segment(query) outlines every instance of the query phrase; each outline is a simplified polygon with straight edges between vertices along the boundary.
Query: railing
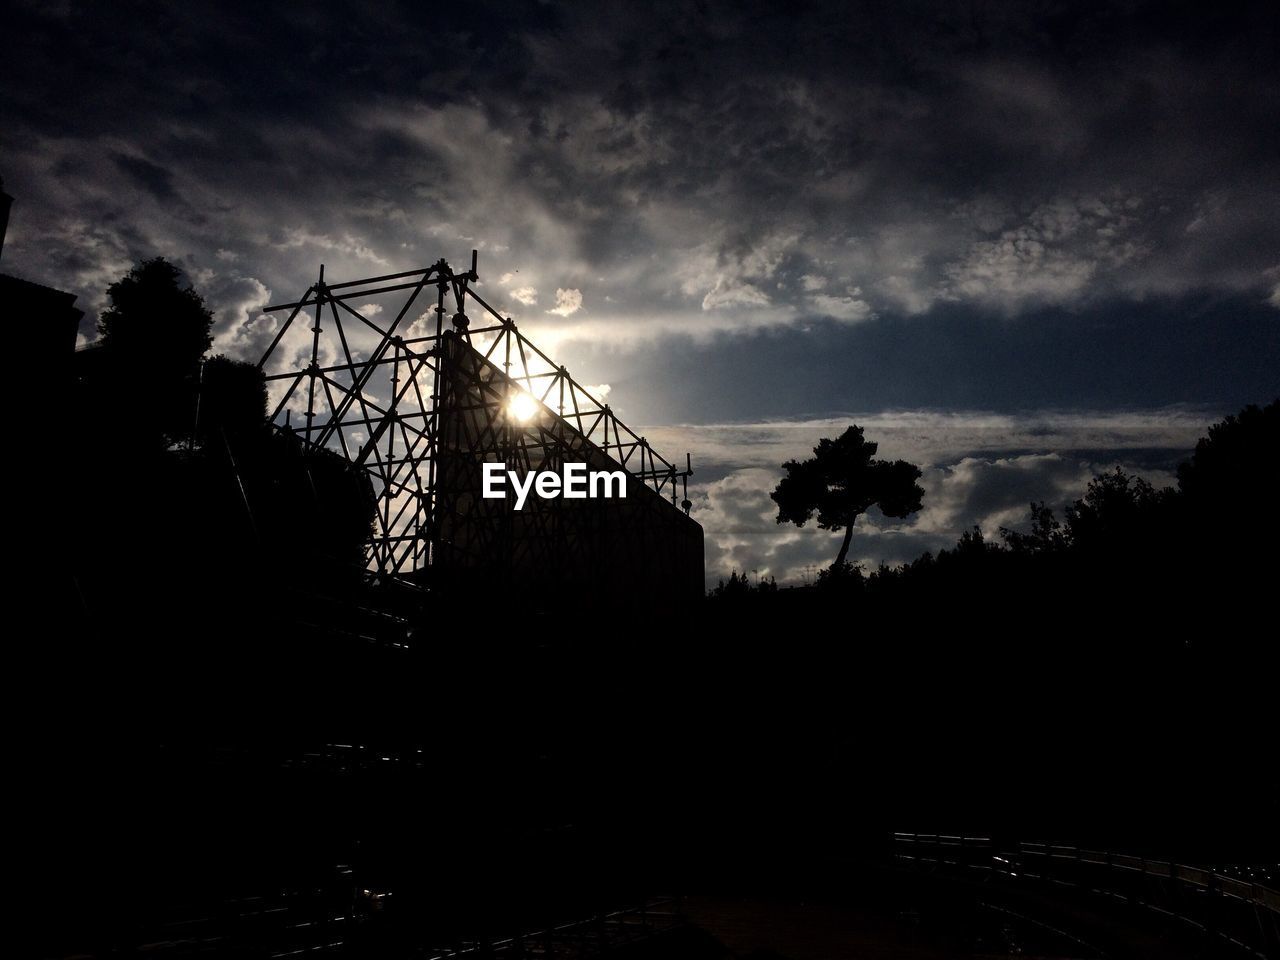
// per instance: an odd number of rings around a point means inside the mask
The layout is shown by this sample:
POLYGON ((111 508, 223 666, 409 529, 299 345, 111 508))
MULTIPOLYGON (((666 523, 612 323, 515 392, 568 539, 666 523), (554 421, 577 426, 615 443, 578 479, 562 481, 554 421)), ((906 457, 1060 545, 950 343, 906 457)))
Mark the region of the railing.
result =
POLYGON ((932 834, 894 833, 895 857, 902 862, 968 871, 1080 889, 1127 904, 1136 905, 1177 920, 1260 958, 1280 958, 1280 891, 1200 867, 1066 845, 1024 842, 1015 847, 999 846, 988 837, 932 834))

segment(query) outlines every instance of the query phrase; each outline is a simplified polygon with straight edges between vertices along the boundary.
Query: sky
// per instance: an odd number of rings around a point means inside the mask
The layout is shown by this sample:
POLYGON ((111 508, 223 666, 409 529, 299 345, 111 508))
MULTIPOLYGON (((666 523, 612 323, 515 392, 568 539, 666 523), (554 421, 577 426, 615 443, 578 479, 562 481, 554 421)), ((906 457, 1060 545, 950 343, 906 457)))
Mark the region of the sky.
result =
POLYGON ((215 312, 216 351, 256 361, 274 329, 260 308, 301 295, 324 262, 330 282, 479 257, 480 292, 585 384, 606 385, 613 408, 673 462, 692 453, 694 515, 705 527, 710 581, 735 568, 798 583, 835 556, 839 535, 775 524, 769 495, 784 462, 857 422, 888 459, 909 458, 924 468, 925 509, 904 521, 863 517, 850 554, 868 565, 900 562, 953 543, 963 529, 1019 525, 1030 501, 1070 502, 1095 473, 1119 464, 1161 485, 1213 420, 1280 395, 1280 17, 1273 5, 1116 3, 903 3, 402 4, 8 4, 0 79, 0 174, 15 201, 0 270, 76 293, 86 311, 80 339, 90 342, 106 286, 141 258, 162 254, 179 265, 215 312))

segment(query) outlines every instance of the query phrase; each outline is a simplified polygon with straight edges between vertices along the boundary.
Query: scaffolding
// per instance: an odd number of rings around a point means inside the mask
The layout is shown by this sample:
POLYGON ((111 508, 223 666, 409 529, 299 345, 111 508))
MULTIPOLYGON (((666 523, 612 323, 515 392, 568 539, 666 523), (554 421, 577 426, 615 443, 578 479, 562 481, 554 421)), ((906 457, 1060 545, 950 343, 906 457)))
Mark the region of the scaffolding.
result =
POLYGON ((336 452, 369 475, 377 511, 367 549, 367 569, 381 576, 410 577, 433 569, 544 570, 549 577, 598 577, 601 565, 626 556, 630 570, 677 566, 691 582, 694 552, 701 581, 701 529, 689 518, 688 479, 693 470, 687 454, 683 469, 667 460, 517 329, 517 325, 478 294, 477 254, 473 250, 470 270, 456 273, 443 258, 429 268, 329 284, 321 266, 318 280, 297 301, 269 306, 264 312, 286 314, 259 364, 268 383, 272 424, 294 435, 305 448, 336 452), (516 515, 508 502, 479 498, 480 464, 497 461, 520 473, 576 462, 627 473, 627 504, 610 508, 597 502, 531 499, 526 510, 516 515), (299 320, 311 320, 310 330, 300 330, 299 320))

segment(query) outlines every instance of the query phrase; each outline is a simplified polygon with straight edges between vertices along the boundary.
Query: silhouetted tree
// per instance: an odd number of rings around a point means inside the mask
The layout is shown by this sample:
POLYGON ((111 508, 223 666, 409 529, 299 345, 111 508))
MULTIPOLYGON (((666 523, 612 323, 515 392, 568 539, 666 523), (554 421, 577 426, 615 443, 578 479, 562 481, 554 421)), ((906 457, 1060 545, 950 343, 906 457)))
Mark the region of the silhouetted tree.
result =
POLYGON ((924 490, 915 482, 922 476, 919 467, 904 460, 890 461, 874 460, 879 445, 865 440, 861 426, 853 425, 834 441, 824 437, 814 449, 814 457, 803 461, 792 460, 782 464, 786 474, 770 496, 778 506, 777 524, 790 522, 801 528, 817 513, 818 528, 836 531, 844 528, 845 534, 834 567, 845 563, 856 519, 873 505, 878 505, 884 516, 902 518, 919 510, 924 490))
POLYGON ((734 569, 728 580, 720 579, 717 585, 708 592, 708 596, 717 600, 738 600, 753 595, 775 594, 778 590, 776 579, 772 575, 758 578, 754 584, 745 570, 740 574, 734 569))
POLYGON ((149 360, 158 372, 175 368, 190 374, 211 345, 212 314, 191 286, 180 287, 181 271, 160 256, 137 264, 122 279, 111 284, 106 291, 112 305, 100 315, 98 327, 103 346, 124 356, 149 360))
POLYGON ((950 555, 960 557, 976 557, 999 551, 1000 547, 996 544, 987 542, 979 526, 975 525, 964 531, 952 551, 943 551, 950 555))
POLYGON ((864 581, 861 565, 845 561, 834 563, 829 567, 819 571, 815 581, 815 588, 824 591, 847 592, 851 590, 858 590, 862 588, 864 581))
POLYGON ((1280 536, 1280 400, 1261 407, 1251 405, 1211 426, 1206 437, 1199 440, 1191 457, 1178 467, 1178 524, 1186 543, 1183 552, 1198 568, 1204 588, 1232 596, 1271 596, 1276 578, 1276 548, 1280 536))
POLYGON ((1043 501, 1031 503, 1029 509, 1030 530, 1026 533, 1003 527, 999 530, 1001 537, 1011 551, 1022 554, 1055 554, 1066 550, 1070 544, 1070 538, 1050 508, 1043 501))
POLYGON ((180 285, 181 271, 161 257, 140 262, 107 289, 110 305, 99 318, 100 347, 105 359, 107 377, 94 385, 99 400, 132 423, 141 440, 151 443, 174 440, 190 432, 194 418, 195 388, 201 358, 211 344, 212 314, 192 287, 180 285))
POLYGON ((199 395, 195 418, 196 442, 202 446, 223 443, 223 435, 229 440, 243 440, 265 431, 267 392, 264 373, 254 364, 217 355, 204 362, 199 375, 199 395))
POLYGON ((1252 405, 1210 427, 1207 436, 1199 440, 1190 459, 1180 465, 1177 472, 1179 489, 1191 509, 1208 516, 1216 516, 1224 507, 1241 506, 1248 508, 1255 526, 1260 519, 1274 531, 1280 506, 1275 493, 1280 489, 1280 399, 1262 408, 1252 405))
POLYGON ((1127 474, 1118 466, 1114 471, 1098 475, 1089 483, 1084 496, 1066 509, 1066 535, 1075 550, 1114 553, 1121 548, 1151 546, 1151 536, 1163 518, 1159 515, 1172 495, 1171 489, 1157 491, 1147 480, 1127 474))

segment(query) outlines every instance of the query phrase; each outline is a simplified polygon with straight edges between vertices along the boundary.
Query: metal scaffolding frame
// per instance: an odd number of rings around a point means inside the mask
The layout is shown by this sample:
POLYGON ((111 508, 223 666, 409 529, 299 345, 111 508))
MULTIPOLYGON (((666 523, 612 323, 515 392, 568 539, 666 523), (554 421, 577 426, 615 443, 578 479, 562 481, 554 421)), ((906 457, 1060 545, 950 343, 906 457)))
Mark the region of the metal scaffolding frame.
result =
POLYGON ((331 450, 368 472, 378 509, 367 553, 368 569, 382 575, 403 575, 431 567, 440 557, 444 507, 454 514, 458 477, 445 475, 451 464, 499 461, 516 470, 545 469, 562 463, 602 457, 661 498, 689 513, 687 478, 693 473, 689 457, 682 470, 662 456, 517 329, 517 325, 478 294, 477 252, 473 250, 470 270, 455 273, 444 259, 427 268, 332 284, 325 281, 323 264, 318 279, 297 301, 265 307, 265 313, 288 312, 259 363, 272 396, 270 421, 311 448, 331 450), (311 318, 309 344, 298 344, 291 356, 281 345, 299 317, 311 318), (384 310, 377 299, 392 296, 402 301, 394 311, 384 310), (474 327, 468 308, 484 319, 474 327), (520 396, 522 404, 523 417, 512 408, 520 396))

